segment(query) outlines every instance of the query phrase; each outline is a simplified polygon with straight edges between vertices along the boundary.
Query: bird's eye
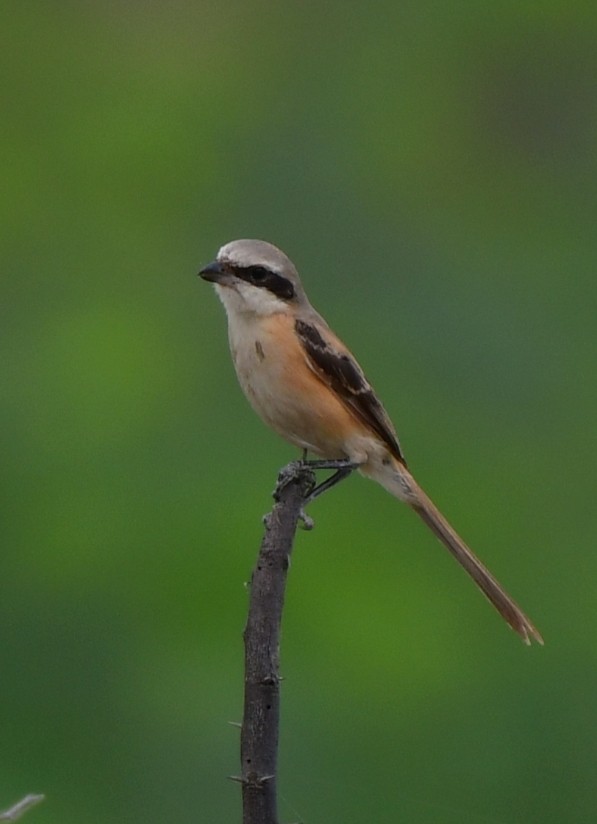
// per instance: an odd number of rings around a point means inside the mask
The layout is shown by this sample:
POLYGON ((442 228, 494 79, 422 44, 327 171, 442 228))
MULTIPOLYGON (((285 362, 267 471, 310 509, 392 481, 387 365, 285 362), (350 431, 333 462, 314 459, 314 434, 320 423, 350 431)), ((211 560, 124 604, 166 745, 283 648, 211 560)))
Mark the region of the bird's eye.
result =
POLYGON ((268 277, 270 273, 265 267, 259 266, 251 266, 250 269, 250 275, 252 280, 257 283, 261 283, 265 281, 268 277))

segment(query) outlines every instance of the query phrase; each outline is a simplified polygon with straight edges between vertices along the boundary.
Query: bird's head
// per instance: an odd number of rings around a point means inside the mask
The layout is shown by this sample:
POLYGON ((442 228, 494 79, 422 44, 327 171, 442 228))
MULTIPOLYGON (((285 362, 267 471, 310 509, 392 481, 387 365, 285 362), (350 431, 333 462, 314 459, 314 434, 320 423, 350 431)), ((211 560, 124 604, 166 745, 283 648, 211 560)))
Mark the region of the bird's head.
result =
POLYGON ((213 283, 227 311, 251 313, 265 315, 286 311, 290 305, 298 305, 306 300, 296 268, 290 260, 280 249, 265 241, 248 239, 231 241, 220 249, 214 261, 203 268, 198 274, 205 280, 213 283))

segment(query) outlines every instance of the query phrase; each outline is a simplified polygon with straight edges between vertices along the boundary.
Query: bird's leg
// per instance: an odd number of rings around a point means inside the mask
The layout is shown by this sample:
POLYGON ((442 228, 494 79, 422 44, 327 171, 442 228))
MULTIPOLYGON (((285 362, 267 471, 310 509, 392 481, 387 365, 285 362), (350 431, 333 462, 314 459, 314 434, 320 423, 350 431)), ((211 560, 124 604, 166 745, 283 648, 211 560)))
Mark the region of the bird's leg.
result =
MULTIPOLYGON (((304 504, 305 506, 347 477, 356 469, 358 465, 351 462, 344 462, 344 465, 337 467, 335 473, 314 488, 305 499, 304 504)), ((312 465, 319 462, 311 462, 310 467, 316 469, 325 469, 336 468, 329 465, 332 462, 322 462, 320 463, 325 463, 328 465, 316 467, 312 465)), ((338 460, 337 464, 341 463, 338 460)))
POLYGON ((350 475, 352 471, 358 468, 358 464, 346 459, 320 460, 310 461, 306 460, 307 451, 303 449, 303 457, 302 461, 303 465, 313 470, 324 469, 332 469, 336 470, 332 475, 313 489, 304 499, 300 515, 304 528, 308 530, 312 529, 314 525, 313 521, 304 511, 306 506, 325 492, 350 475))

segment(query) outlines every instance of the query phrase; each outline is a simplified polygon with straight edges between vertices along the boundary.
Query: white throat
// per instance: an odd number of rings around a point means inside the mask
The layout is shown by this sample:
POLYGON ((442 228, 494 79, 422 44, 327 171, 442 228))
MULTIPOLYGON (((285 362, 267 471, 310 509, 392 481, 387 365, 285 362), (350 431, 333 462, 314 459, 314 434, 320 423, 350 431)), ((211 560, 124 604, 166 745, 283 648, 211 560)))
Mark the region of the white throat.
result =
POLYGON ((268 290, 238 280, 233 286, 222 286, 214 283, 215 290, 223 304, 228 315, 248 314, 265 316, 287 311, 288 305, 268 290))

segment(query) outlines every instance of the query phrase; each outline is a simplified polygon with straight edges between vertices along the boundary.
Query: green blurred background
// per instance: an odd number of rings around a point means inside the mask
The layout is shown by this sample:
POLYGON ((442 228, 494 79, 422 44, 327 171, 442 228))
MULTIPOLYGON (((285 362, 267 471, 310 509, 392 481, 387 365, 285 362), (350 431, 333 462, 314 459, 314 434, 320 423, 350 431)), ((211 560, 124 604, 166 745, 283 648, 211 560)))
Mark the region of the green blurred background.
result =
POLYGON ((240 790, 225 777, 238 771, 238 731, 227 724, 240 719, 246 589, 276 473, 296 452, 263 427, 241 396, 229 361, 223 309, 196 271, 233 237, 260 237, 280 245, 297 264, 314 303, 355 350, 395 421, 413 473, 544 632, 546 648, 522 646, 415 516, 374 485, 356 476, 312 507, 318 528, 298 535, 288 589, 283 638, 283 707, 280 776, 281 821, 435 824, 572 824, 597 821, 597 662, 595 517, 595 317, 597 246, 597 9, 592 4, 552 3, 173 2, 4 3, 1 15, 3 251, 1 342, 2 526, 0 566, 1 744, 0 809, 28 792, 46 792, 47 802, 26 817, 33 822, 240 822, 240 790))

